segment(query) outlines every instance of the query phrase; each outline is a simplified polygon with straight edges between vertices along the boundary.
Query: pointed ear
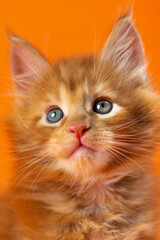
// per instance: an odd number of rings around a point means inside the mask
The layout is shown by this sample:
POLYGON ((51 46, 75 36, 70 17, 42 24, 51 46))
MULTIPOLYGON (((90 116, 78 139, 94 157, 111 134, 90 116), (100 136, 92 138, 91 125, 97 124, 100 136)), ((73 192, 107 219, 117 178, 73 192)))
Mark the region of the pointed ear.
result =
POLYGON ((26 41, 23 39, 17 36, 10 33, 9 32, 10 48, 10 58, 11 72, 12 76, 16 89, 17 90, 21 92, 23 94, 27 93, 33 85, 43 79, 45 72, 46 74, 49 69, 51 69, 51 66, 47 60, 33 47, 26 41))
POLYGON ((119 19, 114 26, 112 31, 103 48, 101 53, 100 58, 106 62, 108 62, 117 67, 118 66, 127 71, 139 70, 143 78, 146 78, 146 68, 145 64, 144 51, 140 36, 139 35, 132 21, 130 16, 126 16, 126 17, 119 19))

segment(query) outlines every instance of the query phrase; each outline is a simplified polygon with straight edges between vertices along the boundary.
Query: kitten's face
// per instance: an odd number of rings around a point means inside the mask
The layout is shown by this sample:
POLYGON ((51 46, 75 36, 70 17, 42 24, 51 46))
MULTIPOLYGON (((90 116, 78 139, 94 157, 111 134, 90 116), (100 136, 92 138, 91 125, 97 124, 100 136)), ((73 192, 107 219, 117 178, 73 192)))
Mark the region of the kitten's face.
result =
MULTIPOLYGON (((15 139, 18 145, 17 150, 20 156, 24 154, 31 158, 35 165, 42 165, 42 173, 44 169, 51 172, 59 171, 64 175, 71 176, 76 179, 82 179, 86 181, 91 178, 98 178, 115 171, 117 175, 130 170, 142 164, 142 156, 150 152, 153 147, 153 143, 156 139, 155 134, 157 130, 155 110, 155 106, 156 98, 147 85, 146 73, 143 68, 144 61, 143 54, 139 37, 132 23, 127 19, 122 19, 120 25, 118 22, 109 40, 104 48, 100 57, 96 59, 92 58, 77 58, 59 62, 56 66, 51 67, 48 62, 39 55, 34 49, 21 39, 13 36, 12 43, 12 52, 11 59, 13 76, 15 80, 17 89, 21 94, 17 102, 16 114, 14 115, 15 139), (133 40, 128 49, 116 51, 116 47, 117 41, 127 29, 131 31, 128 38, 133 34, 133 40), (26 59, 22 61, 22 56, 26 59)), ((119 49, 122 44, 122 40, 128 41, 122 38, 118 45, 119 49)))

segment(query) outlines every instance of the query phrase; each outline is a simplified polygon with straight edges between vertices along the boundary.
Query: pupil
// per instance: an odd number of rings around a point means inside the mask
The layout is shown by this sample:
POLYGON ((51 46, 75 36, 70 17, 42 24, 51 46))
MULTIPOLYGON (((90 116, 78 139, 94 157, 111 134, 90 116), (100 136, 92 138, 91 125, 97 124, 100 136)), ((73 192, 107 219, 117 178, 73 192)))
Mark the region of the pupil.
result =
POLYGON ((104 103, 101 104, 102 108, 104 108, 104 103))

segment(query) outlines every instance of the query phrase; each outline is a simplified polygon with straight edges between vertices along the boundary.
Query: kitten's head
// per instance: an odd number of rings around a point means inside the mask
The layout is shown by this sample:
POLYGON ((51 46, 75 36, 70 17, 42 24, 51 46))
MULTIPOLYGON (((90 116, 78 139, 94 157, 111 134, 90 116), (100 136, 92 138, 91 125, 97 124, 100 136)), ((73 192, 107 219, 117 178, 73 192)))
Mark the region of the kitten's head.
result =
POLYGON ((145 165, 149 162, 148 158, 155 148, 157 139, 158 121, 158 115, 156 110, 157 104, 157 96, 152 92, 146 72, 144 54, 141 40, 134 25, 129 17, 119 19, 115 25, 99 57, 72 58, 68 60, 62 60, 53 66, 38 52, 29 44, 24 40, 16 36, 11 35, 11 67, 17 99, 14 114, 10 121, 12 128, 12 135, 15 145, 16 152, 19 156, 19 163, 28 167, 32 167, 32 172, 39 172, 37 178, 41 175, 47 175, 54 178, 72 179, 80 181, 86 181, 99 178, 126 174, 137 168, 142 172, 145 165))

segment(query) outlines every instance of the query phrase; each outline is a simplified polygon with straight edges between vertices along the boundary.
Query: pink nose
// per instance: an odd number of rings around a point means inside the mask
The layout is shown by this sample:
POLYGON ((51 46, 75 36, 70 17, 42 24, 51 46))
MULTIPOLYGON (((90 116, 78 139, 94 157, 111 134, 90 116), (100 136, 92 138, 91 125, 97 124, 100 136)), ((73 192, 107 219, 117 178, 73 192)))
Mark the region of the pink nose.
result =
POLYGON ((77 138, 81 138, 85 132, 89 129, 87 126, 76 126, 74 125, 69 127, 69 132, 74 133, 77 138))

